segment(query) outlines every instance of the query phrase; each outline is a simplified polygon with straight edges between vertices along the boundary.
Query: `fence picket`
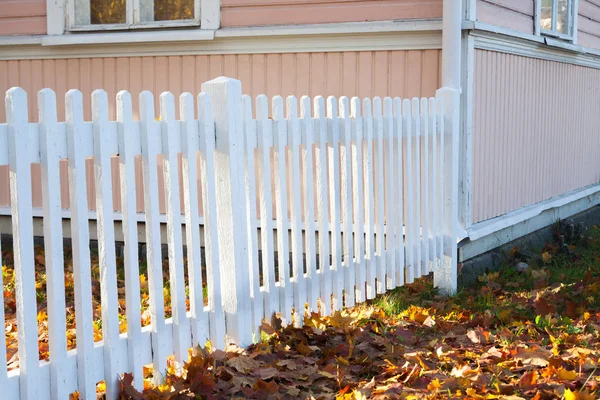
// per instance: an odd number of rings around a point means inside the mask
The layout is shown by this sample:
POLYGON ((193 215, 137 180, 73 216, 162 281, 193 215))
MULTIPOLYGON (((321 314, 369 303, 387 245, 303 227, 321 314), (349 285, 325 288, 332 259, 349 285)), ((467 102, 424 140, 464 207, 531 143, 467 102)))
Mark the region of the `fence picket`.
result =
POLYGON ((405 212, 408 220, 405 229, 406 245, 407 261, 405 282, 411 284, 415 278, 415 235, 413 206, 414 208, 413 192, 414 180, 412 156, 413 152, 412 121, 411 103, 409 99, 405 99, 402 104, 403 126, 403 131, 402 140, 405 136, 406 156, 403 169, 405 181, 407 185, 405 197, 405 212))
POLYGON ((428 100, 422 97, 420 108, 421 115, 422 147, 422 151, 423 157, 421 166, 422 170, 421 176, 423 181, 422 183, 423 203, 421 211, 423 223, 422 226, 422 239, 421 241, 423 249, 422 251, 423 255, 421 270, 422 275, 429 275, 430 267, 430 237, 429 206, 430 202, 429 198, 430 194, 429 157, 429 139, 430 133, 428 100))
POLYGON ((94 342, 91 273, 88 209, 86 181, 86 155, 80 150, 87 147, 86 142, 91 142, 93 138, 85 134, 83 123, 83 101, 81 92, 77 90, 70 90, 66 96, 66 109, 68 156, 71 220, 72 246, 72 257, 74 277, 74 293, 75 301, 78 384, 79 395, 84 399, 94 399, 96 395, 96 383, 94 379, 94 373, 95 365, 93 355, 94 342))
POLYGON ((60 191, 56 190, 60 185, 58 127, 56 111, 57 107, 55 93, 49 89, 43 89, 38 94, 38 103, 40 127, 40 147, 42 182, 42 191, 44 215, 44 250, 45 257, 48 324, 48 336, 50 356, 50 387, 52 399, 61 399, 67 397, 68 393, 62 382, 65 378, 65 364, 67 355, 66 332, 65 298, 62 223, 60 196, 60 191))
POLYGON ((33 244, 33 229, 30 158, 22 156, 29 154, 27 145, 29 134, 27 107, 27 94, 20 88, 12 88, 6 94, 6 115, 8 127, 8 138, 10 171, 14 178, 10 180, 11 206, 13 233, 13 240, 15 285, 17 309, 18 339, 18 352, 20 364, 20 386, 21 398, 31 400, 40 398, 41 394, 39 382, 37 320, 37 316, 33 244))
POLYGON ((166 341, 168 333, 165 322, 162 264, 160 222, 159 218, 158 181, 158 170, 157 159, 160 149, 160 128, 154 117, 154 101, 152 93, 148 91, 142 91, 139 96, 139 101, 141 128, 141 140, 144 192, 144 200, 146 221, 145 228, 147 247, 147 264, 149 299, 149 306, 151 321, 151 340, 153 351, 154 382, 159 384, 161 375, 166 369, 166 358, 169 353, 166 341))
POLYGON ((204 305, 202 267, 202 251, 200 235, 200 222, 199 211, 197 154, 199 150, 199 140, 198 123, 194 118, 194 99, 190 92, 185 92, 180 95, 180 114, 182 122, 182 166, 186 238, 191 320, 192 334, 192 346, 204 345, 210 337, 208 314, 205 312, 204 305))
POLYGON ((308 96, 301 97, 301 113, 302 143, 303 147, 302 154, 303 175, 304 199, 305 241, 305 252, 307 276, 308 285, 307 290, 307 300, 309 312, 316 312, 318 309, 319 289, 318 285, 317 264, 316 244, 315 237, 316 235, 314 201, 313 148, 315 143, 310 100, 308 96))
POLYGON ((263 289, 266 296, 265 303, 265 317, 269 321, 273 314, 279 312, 280 308, 275 277, 274 246, 273 227, 271 177, 271 148, 273 145, 273 140, 272 123, 268 116, 268 102, 266 96, 261 95, 256 98, 256 112, 258 133, 259 163, 259 184, 261 227, 262 266, 263 282, 263 289))
POLYGON ((220 255, 220 247, 218 235, 216 184, 215 170, 216 166, 215 159, 215 126, 213 118, 211 98, 207 93, 200 93, 197 98, 198 116, 200 123, 200 165, 202 189, 202 196, 204 216, 206 267, 208 303, 208 311, 210 315, 210 338, 216 348, 224 348, 226 329, 222 300, 222 283, 219 265, 220 255))
POLYGON ((439 224, 441 235, 440 235, 438 247, 440 263, 440 267, 439 271, 441 272, 444 266, 445 244, 445 233, 446 209, 445 205, 446 181, 445 149, 445 125, 443 108, 443 104, 439 98, 438 101, 437 107, 440 112, 438 115, 439 137, 439 170, 440 176, 438 209, 439 211, 439 224))
POLYGON ((119 370, 118 358, 120 353, 119 336, 118 304, 114 226, 111 173, 111 157, 114 146, 112 131, 117 126, 109 124, 108 115, 108 100, 106 92, 102 90, 95 90, 92 95, 92 110, 94 149, 94 169, 96 193, 96 204, 98 235, 98 244, 100 275, 104 364, 107 400, 116 399, 119 392, 119 382, 118 378, 119 370))
POLYGON ((248 257, 250 264, 250 294, 252 298, 253 330, 257 336, 260 336, 260 326, 264 315, 264 309, 262 295, 259 278, 257 224, 256 205, 256 183, 255 152, 257 140, 256 123, 252 116, 252 104, 250 95, 242 96, 243 108, 245 155, 245 179, 246 195, 247 231, 249 247, 248 250, 248 257))
POLYGON ((404 201, 403 193, 404 193, 403 187, 405 183, 403 164, 403 129, 402 102, 400 98, 396 97, 393 101, 394 123, 393 121, 394 137, 396 141, 396 167, 397 177, 395 178, 397 190, 396 193, 397 203, 394 207, 396 211, 396 287, 404 285, 405 275, 405 264, 406 260, 405 249, 405 243, 403 223, 404 201))
POLYGON ((331 96, 327 98, 328 136, 328 147, 329 193, 329 201, 331 224, 331 262, 330 266, 332 273, 332 293, 333 297, 332 308, 333 312, 341 309, 342 303, 342 293, 344 282, 344 277, 341 263, 342 247, 341 239, 340 208, 340 184, 339 143, 340 139, 338 111, 339 108, 336 97, 331 96))
POLYGON ((365 182, 364 185, 365 192, 364 196, 365 210, 365 218, 364 222, 365 228, 365 244, 367 276, 367 280, 366 299, 373 299, 376 295, 377 261, 375 257, 375 224, 374 191, 373 150, 373 118, 371 100, 366 97, 363 101, 363 127, 365 142, 365 160, 363 161, 364 169, 363 174, 365 182))
POLYGON ((394 172, 394 124, 392 104, 392 100, 389 96, 384 99, 383 117, 384 131, 384 141, 386 157, 385 173, 385 185, 384 185, 386 200, 385 220, 386 224, 386 282, 385 289, 390 290, 396 287, 396 253, 395 249, 396 243, 395 237, 396 235, 396 219, 395 215, 396 205, 395 193, 398 180, 394 172))
POLYGON ((140 281, 138 251, 138 235, 137 226, 136 203, 135 156, 141 153, 141 144, 138 136, 131 133, 139 126, 133 123, 131 94, 126 91, 120 91, 117 95, 117 111, 119 150, 119 160, 121 191, 121 206, 123 215, 122 224, 125 249, 124 254, 124 269, 126 305, 128 359, 128 371, 134 375, 134 385, 138 390, 143 388, 143 373, 141 341, 141 330, 140 281))
POLYGON ((414 170, 414 183, 413 200, 415 209, 414 214, 415 221, 413 234, 415 246, 414 253, 414 264, 413 266, 415 279, 421 277, 422 249, 421 218, 421 173, 420 154, 421 148, 420 143, 422 136, 420 120, 419 98, 412 98, 412 112, 413 132, 414 140, 412 141, 414 162, 413 166, 414 170))
POLYGON ((179 362, 188 361, 188 349, 191 343, 191 335, 189 321, 186 316, 186 300, 183 259, 181 220, 181 209, 178 161, 178 154, 181 148, 181 136, 180 127, 175 118, 175 107, 174 96, 169 92, 161 93, 160 100, 162 137, 164 159, 163 166, 165 185, 169 274, 171 297, 171 306, 173 322, 173 343, 175 360, 179 362))
POLYGON ((354 237, 355 259, 356 266, 355 267, 355 303, 363 303, 366 299, 366 289, 367 279, 365 253, 365 244, 364 229, 365 225, 364 218, 363 161, 363 123, 361 115, 361 105, 359 97, 352 97, 351 102, 352 132, 352 192, 354 209, 353 212, 355 230, 354 237))
POLYGON ((306 282, 304 273, 302 229, 301 193, 300 166, 300 155, 301 135, 300 122, 298 118, 298 106, 296 97, 288 96, 286 104, 286 116, 289 123, 288 134, 288 157, 291 165, 291 177, 290 181, 291 187, 291 233, 292 255, 293 293, 294 297, 293 301, 295 326, 299 327, 303 326, 306 297, 306 282))
POLYGON ((315 138, 317 142, 315 158, 316 158, 316 180, 317 216, 319 231, 319 273, 321 309, 321 313, 327 317, 331 312, 332 277, 330 263, 329 228, 328 186, 327 167, 327 123, 325 106, 323 97, 318 96, 313 99, 315 121, 315 138))
POLYGON ((291 322, 291 310, 293 302, 293 293, 290 281, 290 268, 289 245, 288 233, 289 229, 288 212, 286 145, 287 147, 287 122, 284 117, 283 100, 281 96, 275 96, 272 100, 273 134, 275 152, 274 155, 275 187, 277 226, 278 277, 279 287, 281 316, 287 324, 291 322))
POLYGON ((377 294, 385 293, 386 255, 384 241, 384 167, 383 138, 383 129, 382 104, 380 96, 373 99, 373 121, 374 135, 373 139, 374 161, 376 163, 373 167, 375 176, 374 181, 375 219, 376 241, 375 249, 377 266, 376 271, 377 282, 376 285, 377 294))
POLYGON ((340 127, 341 144, 342 148, 340 154, 341 174, 341 212, 343 223, 343 255, 342 259, 344 282, 344 307, 352 307, 355 303, 355 269, 353 235, 352 204, 352 177, 351 160, 352 120, 350 117, 350 111, 349 102, 347 97, 341 97, 339 103, 341 120, 340 127))

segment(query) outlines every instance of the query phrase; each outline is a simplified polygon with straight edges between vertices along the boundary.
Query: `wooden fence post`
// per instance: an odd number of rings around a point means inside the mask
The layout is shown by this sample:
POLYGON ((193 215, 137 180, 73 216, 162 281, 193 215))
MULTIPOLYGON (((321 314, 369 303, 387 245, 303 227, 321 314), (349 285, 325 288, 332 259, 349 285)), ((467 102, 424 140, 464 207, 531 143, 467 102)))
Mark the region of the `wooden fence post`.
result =
POLYGON ((216 139, 215 166, 217 205, 216 209, 218 222, 219 264, 221 279, 221 295, 228 339, 241 346, 246 346, 252 343, 251 298, 250 300, 247 226, 245 199, 244 149, 241 84, 239 80, 224 77, 220 77, 202 84, 202 91, 207 93, 212 97, 216 139))

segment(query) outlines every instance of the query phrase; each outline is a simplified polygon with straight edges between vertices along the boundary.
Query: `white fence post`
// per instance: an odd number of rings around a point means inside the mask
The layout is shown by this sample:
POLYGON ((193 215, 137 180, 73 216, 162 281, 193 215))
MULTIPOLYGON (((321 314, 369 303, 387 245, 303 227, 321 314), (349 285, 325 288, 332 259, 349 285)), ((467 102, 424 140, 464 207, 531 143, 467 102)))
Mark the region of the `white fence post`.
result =
POLYGON ((458 165, 459 143, 459 120, 460 90, 448 87, 443 87, 436 92, 436 97, 442 100, 443 121, 445 133, 440 151, 444 154, 444 163, 441 167, 444 175, 445 182, 443 195, 444 199, 444 245, 444 260, 440 270, 434 272, 434 286, 439 287, 442 292, 453 295, 457 289, 457 243, 458 221, 458 165))
POLYGON ((249 289, 249 275, 246 209, 243 204, 245 198, 244 165, 243 149, 244 145, 242 123, 242 108, 241 81, 229 78, 220 77, 202 84, 202 91, 207 92, 212 97, 216 132, 216 142, 215 163, 217 206, 219 253, 219 267, 222 279, 221 292, 227 333, 230 339, 240 346, 246 346, 252 343, 251 326, 251 305, 249 289))

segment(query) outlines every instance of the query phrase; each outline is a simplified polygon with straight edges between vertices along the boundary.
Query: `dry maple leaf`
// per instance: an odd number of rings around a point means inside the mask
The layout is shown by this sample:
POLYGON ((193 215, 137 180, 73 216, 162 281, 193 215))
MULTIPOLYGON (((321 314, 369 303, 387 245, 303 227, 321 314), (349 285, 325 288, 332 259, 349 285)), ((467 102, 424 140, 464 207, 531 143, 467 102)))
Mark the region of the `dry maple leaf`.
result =
POLYGON ((533 366, 546 367, 552 354, 550 351, 538 347, 531 349, 518 348, 513 358, 517 361, 521 361, 524 365, 529 366, 533 366))
POLYGON ((234 368, 239 372, 244 373, 248 373, 251 371, 260 367, 260 363, 257 361, 246 356, 241 356, 232 358, 227 361, 227 365, 228 365, 234 368))

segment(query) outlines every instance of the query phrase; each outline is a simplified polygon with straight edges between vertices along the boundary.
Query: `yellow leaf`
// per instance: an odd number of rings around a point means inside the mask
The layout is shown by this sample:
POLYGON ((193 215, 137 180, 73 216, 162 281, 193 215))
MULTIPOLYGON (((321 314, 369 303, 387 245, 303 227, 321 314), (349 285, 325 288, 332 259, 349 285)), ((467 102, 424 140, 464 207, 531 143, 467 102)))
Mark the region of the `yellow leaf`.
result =
POLYGON ((542 258, 544 262, 545 263, 549 263, 551 261, 552 257, 552 255, 548 252, 543 252, 542 254, 542 258))
POLYGON ((556 377, 557 375, 557 379, 562 380, 568 380, 570 381, 576 379, 578 375, 576 371, 572 370, 572 371, 567 370, 561 367, 557 372, 556 377))
POLYGON ((565 400, 577 400, 577 396, 576 393, 572 392, 571 390, 567 388, 564 392, 564 396, 565 400))
POLYGON ((438 378, 434 379, 436 380, 433 380, 428 384, 427 389, 430 391, 434 391, 438 390, 442 388, 442 385, 438 378))

